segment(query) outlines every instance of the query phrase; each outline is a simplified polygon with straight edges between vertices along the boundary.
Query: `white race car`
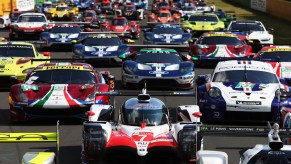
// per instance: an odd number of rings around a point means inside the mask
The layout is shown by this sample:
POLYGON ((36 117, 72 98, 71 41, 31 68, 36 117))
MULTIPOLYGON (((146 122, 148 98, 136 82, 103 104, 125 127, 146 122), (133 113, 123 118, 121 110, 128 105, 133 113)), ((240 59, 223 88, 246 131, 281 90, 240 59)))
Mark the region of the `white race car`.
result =
POLYGON ((1 28, 5 28, 9 27, 11 20, 10 22, 9 14, 4 14, 6 15, 2 14, 4 15, 0 15, 0 30, 1 28))

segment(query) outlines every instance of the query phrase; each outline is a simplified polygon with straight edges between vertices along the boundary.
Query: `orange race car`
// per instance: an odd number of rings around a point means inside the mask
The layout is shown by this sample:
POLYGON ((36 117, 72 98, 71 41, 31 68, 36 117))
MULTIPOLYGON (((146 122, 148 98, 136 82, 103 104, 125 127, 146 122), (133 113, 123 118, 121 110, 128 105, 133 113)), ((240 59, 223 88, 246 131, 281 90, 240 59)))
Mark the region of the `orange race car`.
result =
POLYGON ((148 26, 150 27, 154 27, 155 24, 162 23, 175 23, 179 24, 181 23, 180 21, 181 15, 179 13, 171 14, 172 13, 168 10, 161 10, 156 14, 154 13, 150 13, 148 16, 148 26))

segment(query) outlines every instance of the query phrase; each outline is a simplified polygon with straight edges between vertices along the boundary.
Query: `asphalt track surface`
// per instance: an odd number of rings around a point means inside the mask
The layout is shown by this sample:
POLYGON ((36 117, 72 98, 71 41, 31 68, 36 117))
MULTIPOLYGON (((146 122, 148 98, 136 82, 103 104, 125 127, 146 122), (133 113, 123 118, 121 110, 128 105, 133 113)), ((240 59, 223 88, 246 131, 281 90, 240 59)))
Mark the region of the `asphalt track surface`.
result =
MULTIPOLYGON (((60 123, 60 164, 77 164, 81 163, 80 158, 82 135, 82 123, 75 120, 61 120, 60 123)), ((239 152, 245 149, 250 148, 259 143, 266 144, 267 142, 267 138, 241 137, 219 137, 209 136, 204 138, 204 149, 209 150, 218 150, 227 152, 229 157, 229 163, 232 164, 239 163, 239 152)), ((56 130, 56 121, 40 121, 19 125, 11 124, 9 120, 8 92, 0 92, 0 132, 48 132, 56 130)), ((0 164, 14 164, 21 163, 22 156, 25 152, 40 151, 56 151, 55 143, 0 143, 0 164)), ((194 97, 160 97, 167 105, 169 107, 173 109, 177 106, 184 105, 196 104, 194 97)), ((112 68, 99 68, 99 70, 106 70, 111 72, 115 76, 116 82, 116 89, 123 89, 120 84, 121 80, 121 67, 116 67, 112 68)), ((69 58, 72 56, 72 52, 59 52, 56 49, 56 52, 51 52, 51 58, 69 58)), ((214 69, 196 69, 195 72, 196 76, 203 74, 210 74, 214 69)), ((120 97, 116 99, 116 106, 118 107, 129 97, 120 97)), ((0 36, 8 37, 8 30, 0 30, 0 36)), ((142 44, 142 34, 141 37, 135 44, 142 44)), ((146 21, 145 20, 140 24, 145 25, 146 21)), ((173 163, 168 160, 162 162, 173 163)), ((121 162, 117 160, 117 164, 121 162)), ((122 163, 127 163, 124 160, 122 163)))

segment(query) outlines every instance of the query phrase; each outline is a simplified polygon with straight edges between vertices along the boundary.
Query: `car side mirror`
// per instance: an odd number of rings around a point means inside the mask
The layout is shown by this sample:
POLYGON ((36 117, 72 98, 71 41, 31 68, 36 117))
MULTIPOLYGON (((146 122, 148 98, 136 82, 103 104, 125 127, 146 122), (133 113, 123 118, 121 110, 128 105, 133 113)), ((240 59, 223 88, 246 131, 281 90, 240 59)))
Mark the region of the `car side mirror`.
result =
POLYGON ((10 76, 10 78, 9 79, 11 84, 19 84, 19 82, 17 76, 10 76))
POLYGON ((43 52, 43 55, 46 56, 50 56, 50 52, 43 52))

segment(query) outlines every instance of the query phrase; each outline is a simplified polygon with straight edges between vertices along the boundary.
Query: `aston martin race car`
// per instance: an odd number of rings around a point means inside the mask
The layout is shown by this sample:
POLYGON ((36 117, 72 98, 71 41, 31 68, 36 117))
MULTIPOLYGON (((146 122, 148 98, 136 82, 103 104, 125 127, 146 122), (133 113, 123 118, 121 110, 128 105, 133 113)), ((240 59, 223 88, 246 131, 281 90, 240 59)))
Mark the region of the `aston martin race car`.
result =
POLYGON ((91 62, 89 61, 91 60, 86 61, 88 62, 92 65, 98 61, 96 60, 102 61, 104 65, 105 63, 104 61, 109 61, 105 64, 122 64, 122 62, 128 58, 130 54, 130 47, 126 44, 124 44, 122 40, 115 34, 93 34, 93 37, 92 35, 83 40, 80 44, 77 44, 73 46, 73 54, 74 52, 73 58, 82 59, 96 59, 91 62))
POLYGON ((206 32, 215 31, 219 30, 220 31, 225 28, 225 25, 223 21, 219 20, 218 16, 216 14, 210 13, 196 13, 198 14, 189 15, 191 16, 187 20, 183 22, 182 27, 183 29, 192 31, 192 32, 195 36, 199 36, 203 33, 206 32))
POLYGON ((238 20, 234 21, 231 21, 231 22, 227 28, 227 30, 238 34, 246 36, 248 40, 255 40, 259 41, 260 44, 265 45, 269 45, 273 44, 274 40, 273 35, 273 30, 272 28, 266 29, 264 25, 261 21, 251 20, 238 20))
POLYGON ((62 19, 66 20, 70 20, 72 21, 75 15, 76 17, 79 13, 79 11, 77 7, 73 7, 73 8, 64 3, 60 3, 60 4, 53 8, 48 9, 48 11, 46 13, 47 18, 53 20, 62 19))
POLYGON ((184 44, 188 45, 188 41, 192 38, 192 34, 184 31, 181 27, 180 25, 166 24, 157 24, 153 29, 147 32, 145 32, 144 43, 147 44, 174 44, 172 45, 179 44, 184 44))
POLYGON ((176 88, 189 89, 193 88, 194 82, 194 63, 192 62, 184 61, 181 56, 177 51, 173 49, 159 48, 144 48, 132 56, 134 56, 133 60, 128 60, 123 63, 122 70, 122 82, 123 86, 129 88, 140 87, 144 85, 145 82, 148 87, 157 88, 176 88))
POLYGON ((82 120, 86 118, 85 112, 89 110, 90 106, 94 103, 103 104, 108 104, 109 99, 105 96, 95 96, 95 92, 105 92, 114 90, 114 78, 108 71, 98 72, 90 65, 86 63, 60 62, 44 64, 38 66, 27 75, 23 83, 18 83, 18 78, 11 78, 11 82, 16 83, 10 87, 9 101, 10 111, 9 109, 10 120, 15 122, 20 121, 26 121, 36 119, 65 118, 74 118, 82 120))
POLYGON ((199 107, 195 105, 186 105, 178 106, 174 112, 178 114, 172 117, 175 121, 170 121, 171 115, 167 106, 162 100, 150 96, 192 96, 187 92, 165 92, 147 93, 144 89, 141 94, 123 91, 117 92, 112 92, 96 93, 97 95, 122 96, 126 95, 129 96, 137 96, 126 100, 121 107, 116 109, 114 105, 100 105, 94 104, 88 112, 89 118, 83 125, 83 134, 81 158, 83 164, 93 163, 97 161, 115 162, 120 163, 138 163, 141 161, 146 161, 146 163, 156 163, 160 161, 176 163, 181 162, 187 162, 194 159, 196 151, 195 146, 200 144, 199 140, 196 144, 195 135, 197 127, 199 124, 200 118, 195 116, 200 116, 199 107), (113 116, 115 112, 118 112, 118 118, 114 120, 113 116))
POLYGON ((279 121, 280 117, 280 104, 283 100, 279 97, 282 91, 287 91, 288 87, 280 83, 278 78, 273 70, 271 64, 260 61, 232 60, 230 61, 222 61, 218 63, 212 75, 199 75, 196 80, 197 88, 197 102, 203 115, 201 118, 204 121, 247 121, 279 121))
POLYGON ((11 86, 10 79, 9 81, 10 76, 16 76, 20 82, 24 80, 27 73, 40 64, 45 63, 43 62, 37 62, 31 63, 31 59, 49 59, 50 57, 50 53, 48 52, 39 53, 36 49, 34 45, 30 43, 20 42, 0 42, 0 82, 0 89, 7 89, 11 86))

